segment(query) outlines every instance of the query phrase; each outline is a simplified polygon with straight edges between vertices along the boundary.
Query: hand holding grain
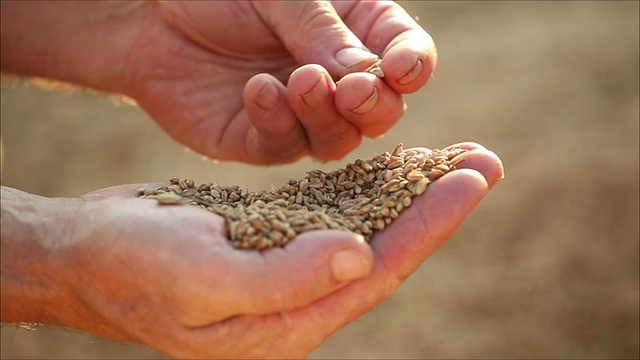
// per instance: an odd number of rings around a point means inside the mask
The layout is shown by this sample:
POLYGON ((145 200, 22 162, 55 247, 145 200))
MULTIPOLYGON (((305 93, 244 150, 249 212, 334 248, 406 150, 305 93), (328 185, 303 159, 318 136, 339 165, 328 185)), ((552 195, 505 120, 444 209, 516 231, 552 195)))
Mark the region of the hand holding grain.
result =
MULTIPOLYGON (((331 333, 362 315, 389 296, 434 250, 451 236, 476 204, 503 175, 500 160, 491 152, 475 144, 461 144, 468 151, 457 169, 438 179, 385 229, 374 233, 369 245, 358 235, 336 230, 318 230, 301 234, 283 248, 276 247, 263 251, 245 251, 234 248, 226 236, 223 217, 193 206, 163 206, 154 201, 136 198, 136 190, 141 184, 114 187, 87 194, 81 199, 50 199, 58 213, 46 217, 72 219, 62 236, 46 242, 42 264, 48 264, 50 282, 29 282, 23 273, 21 286, 46 286, 48 290, 30 291, 22 296, 10 297, 12 284, 3 277, 3 321, 16 321, 4 314, 22 317, 18 320, 70 326, 104 336, 143 343, 177 358, 303 357, 325 340, 331 333), (34 294, 46 294, 50 300, 37 302, 44 308, 29 309, 29 298, 34 294), (71 202, 69 213, 60 214, 61 202, 71 202)), ((24 268, 15 264, 21 259, 3 257, 3 275, 12 280, 11 271, 24 268)), ((9 213, 3 220, 3 248, 11 245, 9 233, 13 224, 9 213)), ((34 260, 32 250, 18 252, 34 260)), ((3 187, 3 209, 9 194, 3 187)), ((142 184, 151 188, 158 184, 142 184)))

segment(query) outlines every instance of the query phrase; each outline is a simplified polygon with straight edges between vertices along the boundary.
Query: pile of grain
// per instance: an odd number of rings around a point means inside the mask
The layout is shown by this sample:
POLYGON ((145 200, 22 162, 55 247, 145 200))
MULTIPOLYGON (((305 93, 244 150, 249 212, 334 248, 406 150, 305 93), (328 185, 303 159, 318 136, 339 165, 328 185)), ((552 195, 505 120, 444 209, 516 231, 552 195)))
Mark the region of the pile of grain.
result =
POLYGON ((224 186, 208 183, 197 186, 193 180, 170 179, 171 185, 153 189, 138 189, 138 197, 155 199, 161 204, 187 204, 196 205, 222 216, 226 219, 230 240, 235 247, 245 249, 265 249, 275 246, 283 246, 298 234, 307 231, 321 229, 337 229, 355 232, 369 240, 375 230, 383 230, 407 207, 411 205, 413 196, 422 194, 429 184, 455 168, 464 149, 458 148, 432 151, 428 153, 410 149, 405 151, 399 143, 391 153, 386 152, 366 161, 359 159, 343 168, 327 173, 320 170, 309 171, 302 180, 290 180, 280 188, 273 186, 271 191, 258 191, 250 192, 237 186, 224 186))

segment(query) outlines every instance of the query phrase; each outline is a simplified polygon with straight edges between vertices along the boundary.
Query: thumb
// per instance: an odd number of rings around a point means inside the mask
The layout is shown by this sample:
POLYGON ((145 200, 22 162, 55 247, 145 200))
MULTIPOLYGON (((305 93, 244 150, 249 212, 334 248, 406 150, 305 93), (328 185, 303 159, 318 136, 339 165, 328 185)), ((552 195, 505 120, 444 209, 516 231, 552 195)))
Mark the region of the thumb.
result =
POLYGON ((378 56, 370 52, 359 39, 344 23, 332 5, 326 1, 254 1, 253 6, 270 29, 274 31, 297 62, 301 64, 317 63, 326 68, 336 80, 349 73, 364 70, 377 60, 378 56))
POLYGON ((226 256, 218 256, 211 264, 197 293, 190 295, 191 299, 200 297, 206 300, 191 308, 195 310, 188 312, 182 320, 190 326, 202 326, 237 315, 258 315, 278 313, 306 306, 319 299, 324 297, 351 282, 369 275, 374 263, 373 251, 361 236, 349 232, 337 230, 315 230, 300 234, 283 248, 276 247, 262 251, 239 250, 225 245, 226 256), (210 289, 210 292, 200 293, 200 289, 210 289))

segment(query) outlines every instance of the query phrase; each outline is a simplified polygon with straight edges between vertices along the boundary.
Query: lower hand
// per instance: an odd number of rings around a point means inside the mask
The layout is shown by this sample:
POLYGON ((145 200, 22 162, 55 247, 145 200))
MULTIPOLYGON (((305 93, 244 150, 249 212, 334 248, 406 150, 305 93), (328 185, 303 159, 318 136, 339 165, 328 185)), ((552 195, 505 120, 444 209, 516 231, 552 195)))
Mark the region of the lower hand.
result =
MULTIPOLYGON (((141 342, 175 357, 304 357, 335 331, 367 312, 386 298, 440 245, 452 235, 467 215, 486 193, 503 175, 501 162, 494 154, 475 144, 464 144, 470 150, 459 168, 438 180, 391 224, 383 231, 375 233, 370 244, 365 244, 359 236, 341 231, 314 231, 301 234, 284 248, 273 248, 262 252, 233 249, 225 236, 223 218, 196 207, 186 206, 159 206, 153 201, 135 198, 136 184, 109 188, 85 195, 77 217, 75 235, 55 253, 70 271, 72 300, 75 323, 68 325, 113 338, 141 342)), ((63 305, 57 305, 57 311, 66 311, 63 305)))

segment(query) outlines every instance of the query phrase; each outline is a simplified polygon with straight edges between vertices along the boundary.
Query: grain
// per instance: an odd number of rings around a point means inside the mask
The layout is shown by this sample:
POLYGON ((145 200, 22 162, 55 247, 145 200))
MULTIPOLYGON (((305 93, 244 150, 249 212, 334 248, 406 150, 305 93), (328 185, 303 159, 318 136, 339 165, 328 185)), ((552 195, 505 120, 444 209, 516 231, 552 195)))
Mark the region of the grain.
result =
POLYGON ((154 199, 161 205, 178 205, 187 204, 203 208, 225 218, 231 244, 236 248, 264 250, 276 246, 284 246, 302 232, 323 229, 336 229, 358 233, 369 241, 375 232, 385 229, 405 209, 411 206, 414 197, 423 194, 431 183, 456 168, 457 164, 464 160, 463 154, 466 150, 459 148, 432 151, 426 153, 410 149, 404 150, 402 144, 398 144, 392 151, 379 154, 367 161, 359 159, 343 168, 328 173, 320 170, 309 171, 303 179, 289 181, 279 188, 272 184, 269 191, 248 191, 237 186, 222 186, 215 183, 196 184, 192 179, 169 178, 170 185, 153 189, 141 188, 135 192, 141 198, 154 199))
POLYGON ((384 78, 385 75, 380 65, 382 61, 379 59, 366 69, 363 71, 373 74, 379 78, 384 78))

